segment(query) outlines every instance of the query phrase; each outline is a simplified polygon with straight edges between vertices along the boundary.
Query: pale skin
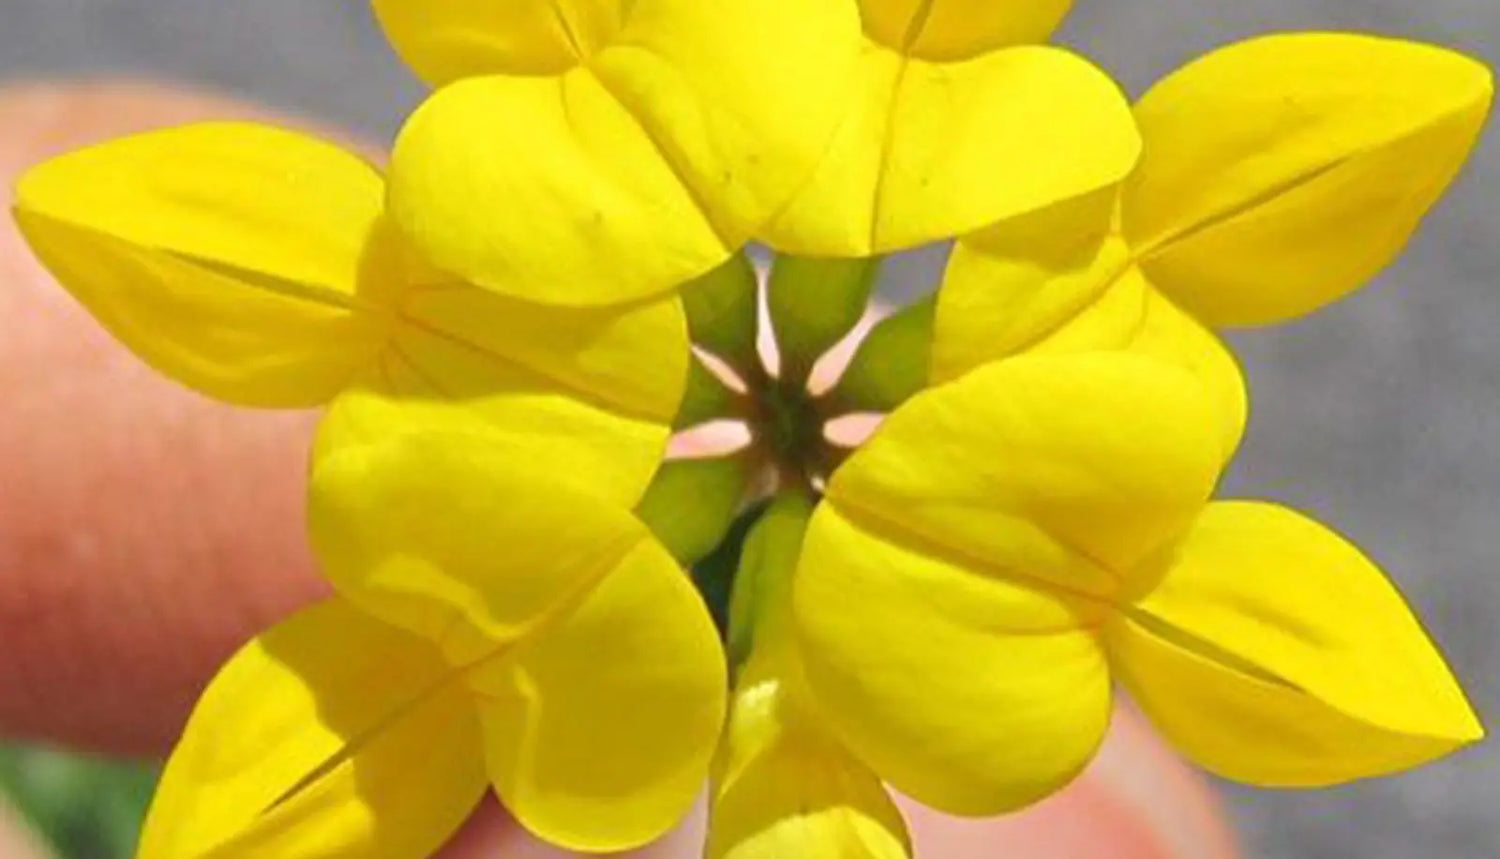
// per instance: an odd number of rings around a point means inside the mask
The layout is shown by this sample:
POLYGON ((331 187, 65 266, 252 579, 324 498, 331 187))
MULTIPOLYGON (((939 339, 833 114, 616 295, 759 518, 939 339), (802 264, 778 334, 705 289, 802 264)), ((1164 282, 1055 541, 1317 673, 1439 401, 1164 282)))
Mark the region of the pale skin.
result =
MULTIPOLYGON (((216 404, 157 375, 115 343, 31 258, 7 218, 0 224, 0 540, 0 737, 48 741, 111 754, 158 757, 169 748, 198 691, 222 660, 253 633, 328 591, 315 573, 304 535, 305 457, 313 415, 249 411, 216 404)), ((1221 813, 1206 786, 1155 739, 1139 716, 1122 706, 1099 760, 1065 792, 1026 812, 993 821, 958 821, 905 803, 920 855, 945 859, 1231 859, 1236 853, 1221 813)), ((0 87, 0 179, 8 189, 20 169, 61 151, 128 132, 200 119, 276 119, 270 111, 241 102, 145 83, 57 83, 0 87)), ((532 841, 491 801, 441 855, 534 859, 571 855, 532 841)), ((634 855, 656 859, 693 859, 701 850, 702 813, 696 813, 680 831, 634 855)), ((41 859, 43 848, 0 806, 0 859, 41 859)))

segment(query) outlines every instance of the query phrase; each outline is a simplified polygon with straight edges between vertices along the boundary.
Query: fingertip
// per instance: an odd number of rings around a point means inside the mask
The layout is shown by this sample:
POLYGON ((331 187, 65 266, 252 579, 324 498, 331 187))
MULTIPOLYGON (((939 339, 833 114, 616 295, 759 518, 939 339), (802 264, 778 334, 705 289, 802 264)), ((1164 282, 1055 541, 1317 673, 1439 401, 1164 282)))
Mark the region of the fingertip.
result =
MULTIPOLYGON (((0 652, 0 734, 64 742, 115 753, 158 754, 170 746, 198 691, 220 661, 256 630, 322 593, 303 537, 303 475, 312 419, 308 414, 253 412, 213 403, 155 374, 119 345, 44 272, 8 220, 0 226, 0 390, 7 418, 0 422, 0 652)), ((25 167, 68 149, 146 128, 210 118, 270 118, 269 111, 232 100, 149 83, 16 83, 0 89, 0 177, 8 187, 25 167)))

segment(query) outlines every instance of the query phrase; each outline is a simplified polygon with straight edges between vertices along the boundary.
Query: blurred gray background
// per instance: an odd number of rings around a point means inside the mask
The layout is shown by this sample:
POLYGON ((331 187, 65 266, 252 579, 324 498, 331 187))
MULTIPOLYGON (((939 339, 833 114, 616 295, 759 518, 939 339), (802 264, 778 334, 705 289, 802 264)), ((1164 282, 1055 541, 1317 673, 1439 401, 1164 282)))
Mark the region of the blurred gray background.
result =
MULTIPOLYGON (((1359 541, 1400 583, 1456 666, 1492 727, 1500 717, 1500 137, 1492 126, 1473 164, 1427 223, 1403 260, 1358 296, 1298 324, 1232 335, 1251 376, 1255 409, 1249 437, 1228 488, 1232 494, 1274 497, 1319 515, 1359 541)), ((361 0, 248 0, 231 4, 194 0, 0 0, 0 78, 118 74, 171 78, 241 94, 387 138, 422 91, 388 53, 361 0)), ((1280 793, 1227 789, 1251 856, 1386 859, 1500 857, 1500 753, 1485 745, 1410 775, 1325 792, 1280 793)), ((1359 29, 1443 43, 1500 65, 1500 4, 1493 0, 1080 0, 1061 38, 1095 58, 1134 92, 1207 48, 1254 33, 1293 28, 1359 29)), ((893 266, 889 290, 900 294, 932 280, 937 257, 922 254, 893 266)))

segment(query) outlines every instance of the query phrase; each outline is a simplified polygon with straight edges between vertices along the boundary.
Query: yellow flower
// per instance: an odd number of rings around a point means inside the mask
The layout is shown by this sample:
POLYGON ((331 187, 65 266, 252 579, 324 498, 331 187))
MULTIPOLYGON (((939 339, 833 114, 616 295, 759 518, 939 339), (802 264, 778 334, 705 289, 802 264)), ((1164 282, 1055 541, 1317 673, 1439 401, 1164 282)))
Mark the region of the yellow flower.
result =
POLYGON ((1190 64, 1152 88, 1134 108, 1144 143, 1143 159, 1117 195, 1107 191, 997 226, 961 241, 948 266, 938 300, 930 380, 938 384, 998 358, 1027 351, 1133 348, 1192 368, 1218 399, 1226 451, 1232 452, 1242 432, 1246 405, 1232 357, 1183 313, 1212 326, 1256 325, 1286 320, 1312 311, 1358 288, 1396 256, 1425 213, 1459 170, 1482 125, 1494 91, 1491 72, 1475 61, 1444 49, 1369 36, 1317 33, 1276 35, 1231 45, 1190 64))
POLYGON ((406 0, 374 0, 392 43, 422 77, 444 87, 416 112, 400 137, 391 167, 395 221, 438 263, 485 286, 564 304, 606 303, 667 290, 708 271, 753 237, 789 253, 825 257, 873 256, 966 233, 1023 212, 1119 182, 1136 162, 1140 143, 1125 100, 1107 76, 1067 50, 1022 44, 1046 38, 1069 4, 1055 0, 999 5, 960 0, 736 0, 720 3, 666 0, 430 4, 406 0))
POLYGON ((778 251, 814 257, 869 257, 963 235, 1010 217, 1118 183, 1134 165, 1141 147, 1125 99, 1110 78, 1083 59, 1060 48, 1024 44, 1045 39, 1068 9, 1066 0, 982 2, 975 0, 841 0, 844 6, 856 7, 865 25, 850 95, 838 106, 836 131, 813 176, 757 235, 778 251))
POLYGON ((628 849, 659 836, 688 810, 701 788, 724 714, 725 665, 717 635, 688 579, 639 521, 617 506, 546 473, 517 469, 513 455, 484 438, 436 434, 340 451, 324 460, 315 473, 311 521, 315 546, 340 598, 306 610, 254 640, 229 661, 205 692, 168 764, 146 823, 139 855, 143 859, 292 856, 426 856, 436 850, 469 814, 489 785, 523 825, 552 843, 592 851, 628 849))
POLYGON ((993 814, 1026 805, 1061 787, 1087 764, 1106 730, 1113 678, 1123 682, 1169 739, 1200 764, 1223 776, 1265 785, 1314 786, 1385 773, 1427 761, 1482 737, 1482 729, 1447 668, 1390 583, 1344 539, 1288 509, 1256 502, 1208 503, 1223 459, 1214 406, 1190 373, 1134 354, 1028 355, 987 365, 907 401, 834 475, 807 532, 793 586, 802 664, 817 704, 842 742, 886 781, 924 803, 958 814, 993 814))
POLYGON ((828 731, 806 688, 790 621, 791 575, 796 566, 813 503, 809 497, 793 491, 777 498, 759 520, 745 541, 735 585, 735 616, 731 632, 731 655, 741 657, 728 721, 715 763, 706 859, 780 859, 784 857, 835 857, 839 859, 906 859, 912 849, 900 814, 876 775, 851 755, 828 731))
POLYGON ((570 310, 540 306, 482 290, 431 267, 408 248, 384 217, 385 186, 378 171, 359 157, 317 139, 250 123, 212 123, 157 131, 74 152, 31 169, 19 182, 14 213, 30 245, 53 273, 113 334, 160 371, 215 398, 242 405, 273 408, 331 407, 319 436, 323 449, 399 431, 481 428, 537 466, 588 475, 599 492, 628 506, 638 498, 659 462, 683 388, 689 349, 683 310, 673 298, 602 310, 570 310))
POLYGON ((560 304, 612 303, 667 291, 723 262, 803 183, 828 144, 836 117, 833 107, 847 99, 860 37, 859 11, 851 0, 516 0, 500 3, 483 0, 375 0, 374 6, 394 46, 423 78, 443 87, 416 112, 400 136, 392 161, 392 213, 398 224, 439 265, 491 289, 560 304))

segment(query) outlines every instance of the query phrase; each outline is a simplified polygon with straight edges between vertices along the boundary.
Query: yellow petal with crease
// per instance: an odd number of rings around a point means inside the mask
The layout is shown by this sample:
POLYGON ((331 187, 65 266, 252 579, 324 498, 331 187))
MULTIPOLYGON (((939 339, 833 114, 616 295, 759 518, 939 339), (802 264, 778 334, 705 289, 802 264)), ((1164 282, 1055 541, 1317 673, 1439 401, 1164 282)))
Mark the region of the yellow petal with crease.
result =
POLYGON ((931 381, 937 385, 992 361, 1018 354, 1044 340, 1098 299, 1129 264, 1129 249, 1110 229, 1115 203, 1114 187, 1002 222, 958 241, 952 251, 938 293, 931 362, 931 381))
POLYGON ((804 664, 816 707, 829 721, 835 735, 882 779, 923 803, 954 814, 989 815, 1020 808, 1061 788, 1086 765, 1103 736, 1110 709, 1110 680, 1103 652, 1089 627, 1099 621, 1104 605, 1031 588, 1022 578, 1002 577, 961 557, 931 551, 901 534, 845 515, 837 506, 824 503, 813 517, 794 582, 794 612, 804 664))
POLYGON ((828 502, 865 526, 943 554, 967 559, 998 576, 1020 576, 1045 586, 1100 595, 1112 594, 1123 574, 1186 528, 1206 501, 1219 471, 1220 450, 1210 405, 1190 375, 1169 365, 1130 354, 1025 356, 988 365, 957 380, 915 396, 890 416, 869 442, 835 472, 828 489, 828 502))
POLYGON ((384 445, 347 449, 325 460, 314 474, 311 520, 315 546, 335 587, 364 609, 438 643, 449 663, 466 666, 466 682, 477 698, 484 728, 487 770, 508 809, 528 828, 553 844, 592 850, 626 849, 658 837, 686 812, 704 779, 724 712, 726 669, 714 625, 683 570, 628 511, 549 472, 530 470, 507 449, 481 437, 411 436, 384 445))
POLYGON ((1069 11, 1071 0, 909 0, 860 0, 860 7, 867 32, 874 39, 887 47, 932 60, 962 59, 1007 45, 1045 41, 1069 11))
POLYGON ((1221 444, 1221 462, 1227 463, 1235 453, 1244 434, 1248 413, 1248 397, 1244 378, 1237 361, 1226 345, 1212 332, 1178 308, 1147 281, 1138 269, 1131 266, 1092 304, 1033 348, 1036 353, 1076 353, 1100 350, 1124 351, 1166 362, 1190 372, 1198 379, 1210 401, 1221 444))
POLYGON ((837 115, 831 106, 846 100, 859 36, 856 9, 844 0, 778 0, 705 4, 692 0, 643 0, 630 6, 615 34, 582 66, 550 76, 487 75, 458 81, 440 91, 416 112, 399 139, 392 163, 392 211, 403 229, 441 266, 490 289, 544 303, 578 305, 617 303, 673 289, 724 261, 803 184, 827 146, 837 115))
POLYGON ((327 576, 344 596, 383 619, 443 644, 452 662, 465 662, 493 649, 495 643, 520 641, 568 601, 586 592, 631 548, 650 539, 647 530, 624 507, 601 497, 588 484, 589 475, 541 470, 528 457, 517 457, 514 448, 485 435, 414 434, 376 445, 347 447, 321 460, 312 477, 309 531, 327 576))
POLYGON ((842 122, 814 177, 759 237, 780 250, 810 256, 866 256, 886 253, 975 231, 1011 216, 1031 211, 1119 182, 1136 162, 1139 140, 1125 100, 1112 80, 1086 61, 1059 48, 1019 47, 955 63, 935 63, 906 57, 871 44, 859 64, 859 88, 842 112, 842 122))
POLYGON ((1202 765, 1223 776, 1264 786, 1320 786, 1393 772, 1423 763, 1481 738, 1484 732, 1450 671, 1395 589, 1361 552, 1334 533, 1290 510, 1263 503, 1237 502, 1212 505, 1161 573, 1160 584, 1112 627, 1109 639, 1113 660, 1136 698, 1171 740, 1202 765))
POLYGON ((709 859, 780 859, 791 856, 813 859, 908 859, 911 855, 910 843, 902 817, 876 775, 842 748, 823 726, 794 675, 801 672, 794 660, 757 658, 742 674, 716 764, 705 857, 709 859))
POLYGON ((594 852, 630 849, 660 837, 684 817, 701 790, 724 718, 727 679, 722 648, 709 614, 687 576, 659 544, 647 540, 616 556, 601 579, 570 611, 502 659, 480 665, 470 681, 480 697, 489 772, 504 803, 522 824, 545 840, 572 849, 594 852))
POLYGON ((1123 221, 1127 239, 1142 255, 1149 278, 1192 313, 1216 326, 1271 323, 1308 313, 1362 285, 1394 258, 1464 162, 1482 125, 1494 93, 1492 75, 1483 64, 1441 48, 1375 37, 1339 34, 1294 34, 1260 38, 1221 49, 1175 73, 1151 90, 1135 109, 1146 144, 1145 155, 1124 196, 1123 221))
POLYGON ((469 694, 433 645, 367 617, 340 600, 307 609, 250 642, 224 666, 205 692, 165 770, 147 819, 137 857, 144 859, 184 859, 283 856, 336 856, 401 857, 430 855, 460 826, 486 787, 479 722, 469 694))
POLYGON ((847 0, 635 0, 619 39, 596 57, 592 67, 605 86, 630 110, 722 236, 742 243, 783 207, 806 182, 827 151, 843 107, 853 95, 862 36, 856 7, 847 0))
POLYGON ((1063 354, 1096 351, 1128 351, 1174 364, 1196 375, 1211 399, 1221 431, 1224 462, 1230 459, 1243 435, 1248 409, 1244 380, 1234 356, 1218 338, 1152 287, 1130 260, 1130 249, 1110 227, 1115 193, 1111 189, 1007 221, 958 242, 950 258, 939 293, 932 354, 932 379, 941 383, 990 362, 1026 352, 1063 354))
POLYGON ((20 210, 114 237, 139 247, 195 261, 353 295, 365 237, 381 213, 383 186, 378 172, 362 159, 330 143, 297 133, 243 121, 187 125, 126 137, 66 154, 31 169, 17 182, 16 205, 20 210))
POLYGON ((382 183, 375 170, 356 156, 313 138, 250 123, 217 123, 186 126, 124 138, 53 159, 29 171, 17 184, 16 218, 30 244, 61 283, 122 341, 162 372, 212 396, 238 404, 269 407, 307 407, 327 401, 371 357, 385 330, 381 314, 357 293, 364 248, 381 210, 382 183))
POLYGON ((629 507, 639 499, 661 460, 684 389, 690 352, 686 324, 680 301, 672 297, 609 308, 555 308, 519 301, 457 282, 417 283, 396 297, 391 337, 369 367, 333 405, 318 434, 318 456, 325 456, 342 446, 378 441, 406 431, 466 431, 491 435, 496 444, 515 450, 532 466, 587 483, 601 495, 629 507))
POLYGON ((416 111, 401 134, 391 162, 391 213, 407 235, 441 267, 493 291, 536 302, 575 306, 619 303, 665 292, 721 263, 745 239, 711 223, 640 125, 590 73, 579 69, 562 77, 515 78, 495 76, 466 79, 443 89, 416 111))
POLYGON ((385 34, 402 58, 424 80, 438 86, 461 77, 493 73, 546 74, 564 71, 586 61, 588 51, 609 40, 619 27, 628 3, 615 0, 456 0, 373 0, 373 8, 385 34))

